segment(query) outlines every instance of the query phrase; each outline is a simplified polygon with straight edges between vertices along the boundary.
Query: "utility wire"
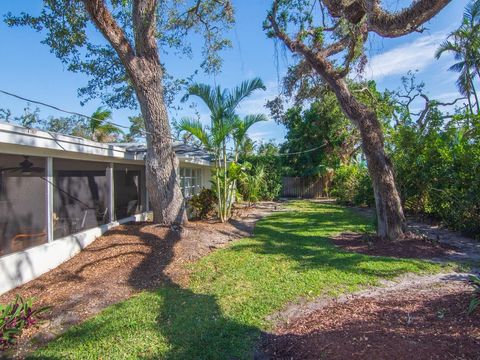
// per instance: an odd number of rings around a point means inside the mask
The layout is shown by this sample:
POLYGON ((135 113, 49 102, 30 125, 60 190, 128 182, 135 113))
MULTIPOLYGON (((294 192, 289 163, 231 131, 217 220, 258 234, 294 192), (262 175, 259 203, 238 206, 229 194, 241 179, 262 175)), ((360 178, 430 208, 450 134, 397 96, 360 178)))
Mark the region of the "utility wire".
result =
MULTIPOLYGON (((79 113, 63 109, 56 106, 45 103, 40 101, 34 100, 15 94, 0 89, 0 93, 26 101, 32 103, 50 108, 65 113, 78 116, 92 120, 110 124, 111 125, 121 128, 129 129, 129 126, 122 125, 106 120, 99 119, 79 113)), ((146 130, 145 133, 147 133, 146 130)), ((143 130, 142 133, 144 132, 143 130)))
POLYGON ((317 147, 310 149, 307 150, 290 153, 280 153, 274 156, 288 156, 295 155, 312 152, 324 147, 328 144, 325 143, 317 147))
MULTIPOLYGON (((25 101, 39 105, 54 109, 55 110, 69 114, 78 116, 92 120, 98 121, 112 125, 121 128, 129 129, 129 127, 124 125, 117 124, 113 122, 99 119, 76 112, 63 109, 56 106, 45 103, 40 101, 34 100, 0 89, 0 93, 25 101)), ((302 151, 290 153, 280 153, 272 156, 289 156, 312 152, 321 148, 328 144, 323 144, 319 146, 311 149, 302 151)), ((192 144, 191 144, 189 145, 201 150, 206 150, 192 144)), ((168 137, 176 141, 180 141, 182 140, 172 137, 168 137)), ((145 134, 149 134, 147 131, 141 131, 145 134)), ((232 148, 228 150, 233 150, 232 148)))

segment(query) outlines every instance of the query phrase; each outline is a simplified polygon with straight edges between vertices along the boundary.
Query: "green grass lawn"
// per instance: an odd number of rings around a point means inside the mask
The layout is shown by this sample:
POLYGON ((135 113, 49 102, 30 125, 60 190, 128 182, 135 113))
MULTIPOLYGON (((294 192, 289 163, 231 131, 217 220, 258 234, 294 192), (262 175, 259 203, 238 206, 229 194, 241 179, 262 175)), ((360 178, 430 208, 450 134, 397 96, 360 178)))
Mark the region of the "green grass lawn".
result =
POLYGON ((230 247, 215 252, 191 265, 192 275, 189 288, 181 288, 173 284, 164 286, 153 292, 144 292, 126 301, 108 308, 95 317, 78 326, 72 328, 63 335, 35 353, 32 358, 69 359, 152 359, 161 358, 184 359, 217 359, 250 358, 256 341, 262 330, 268 330, 271 325, 265 320, 266 316, 284 307, 286 303, 302 298, 313 298, 321 294, 334 295, 359 289, 364 286, 379 284, 379 279, 390 279, 408 272, 436 272, 441 266, 424 261, 374 257, 340 251, 327 240, 332 235, 346 231, 368 231, 370 221, 348 209, 332 205, 298 201, 288 204, 289 212, 278 212, 258 222, 254 236, 234 242, 230 247))

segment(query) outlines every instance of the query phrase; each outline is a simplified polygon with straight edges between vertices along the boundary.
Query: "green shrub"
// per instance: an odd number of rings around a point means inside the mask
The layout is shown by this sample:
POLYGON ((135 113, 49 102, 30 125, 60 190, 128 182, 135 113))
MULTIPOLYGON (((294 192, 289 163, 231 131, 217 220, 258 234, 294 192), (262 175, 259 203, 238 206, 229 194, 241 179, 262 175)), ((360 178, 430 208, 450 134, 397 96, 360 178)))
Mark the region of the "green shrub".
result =
MULTIPOLYGON (((242 159, 241 161, 250 163, 252 171, 257 171, 258 168, 263 168, 265 175, 263 181, 259 184, 257 194, 257 200, 263 200, 270 201, 279 197, 282 186, 282 166, 280 157, 272 155, 252 155, 242 159)), ((239 190, 243 198, 247 199, 248 197, 245 192, 246 190, 239 185, 239 190)), ((249 172, 252 176, 253 172, 249 172)))
POLYGON ((266 174, 263 165, 257 165, 256 167, 252 167, 250 163, 245 163, 248 164, 247 171, 244 177, 239 181, 238 185, 238 189, 240 194, 242 198, 250 204, 255 203, 262 199, 260 191, 264 188, 266 181, 266 174))
POLYGON ((203 219, 210 218, 216 215, 216 211, 217 197, 214 191, 210 189, 203 188, 200 192, 189 199, 188 204, 192 212, 194 218, 203 219))
POLYGON ((374 206, 374 196, 370 178, 366 167, 356 164, 349 165, 341 165, 334 173, 331 195, 336 198, 339 203, 351 205, 363 205, 374 206))
POLYGON ((26 300, 17 295, 14 301, 5 305, 0 304, 0 350, 3 351, 15 344, 17 337, 20 336, 23 330, 37 323, 37 315, 46 310, 48 308, 44 308, 33 310, 32 305, 33 301, 31 298, 26 300))
POLYGON ((454 118, 448 126, 444 126, 441 119, 431 119, 426 129, 419 129, 409 123, 395 128, 388 140, 390 148, 390 155, 395 168, 397 185, 401 195, 405 210, 412 213, 426 215, 440 220, 446 225, 465 234, 478 237, 480 233, 480 169, 480 117, 472 119, 459 117, 458 119, 454 118))

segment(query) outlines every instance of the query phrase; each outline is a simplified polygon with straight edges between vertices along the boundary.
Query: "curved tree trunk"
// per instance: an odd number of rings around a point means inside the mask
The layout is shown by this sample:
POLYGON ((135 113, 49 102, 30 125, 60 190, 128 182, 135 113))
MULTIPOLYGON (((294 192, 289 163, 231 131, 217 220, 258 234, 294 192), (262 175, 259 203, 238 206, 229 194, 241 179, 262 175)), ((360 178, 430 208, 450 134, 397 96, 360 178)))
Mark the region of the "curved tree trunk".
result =
POLYGON ((362 148, 367 160, 367 164, 371 179, 375 197, 376 210, 377 216, 377 235, 384 239, 393 241, 403 239, 406 228, 406 222, 401 203, 401 200, 395 184, 393 167, 390 160, 384 150, 384 138, 382 128, 375 112, 370 109, 358 101, 351 93, 345 81, 338 79, 330 79, 329 83, 336 94, 338 100, 343 111, 350 120, 359 128, 362 141, 362 148))
POLYGON ((403 238, 406 227, 406 221, 404 216, 400 198, 395 183, 393 167, 384 149, 383 136, 382 130, 376 114, 372 113, 367 116, 357 120, 362 139, 362 147, 365 154, 374 192, 377 217, 377 234, 382 238, 390 240, 398 240, 403 238))

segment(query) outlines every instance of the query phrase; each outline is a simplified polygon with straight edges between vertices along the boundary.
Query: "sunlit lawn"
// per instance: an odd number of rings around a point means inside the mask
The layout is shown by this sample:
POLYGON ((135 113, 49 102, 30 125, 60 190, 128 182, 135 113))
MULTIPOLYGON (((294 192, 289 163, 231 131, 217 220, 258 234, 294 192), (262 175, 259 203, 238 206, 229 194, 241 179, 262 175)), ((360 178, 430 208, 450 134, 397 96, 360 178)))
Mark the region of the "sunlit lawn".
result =
POLYGON ((254 237, 234 242, 229 248, 216 251, 191 266, 192 274, 189 288, 183 288, 173 285, 167 285, 154 292, 144 292, 124 302, 108 308, 93 319, 73 328, 41 350, 34 354, 33 358, 118 359, 143 359, 164 358, 187 359, 218 359, 251 358, 254 346, 262 330, 267 330, 272 325, 266 320, 266 316, 280 309, 287 303, 300 298, 313 298, 321 294, 333 295, 356 290, 364 286, 378 284, 380 279, 389 279, 407 272, 436 272, 441 266, 424 261, 375 257, 343 252, 332 246, 327 238, 342 231, 368 231, 371 222, 350 210, 333 205, 298 201, 288 204, 288 212, 278 212, 258 222, 254 237))

